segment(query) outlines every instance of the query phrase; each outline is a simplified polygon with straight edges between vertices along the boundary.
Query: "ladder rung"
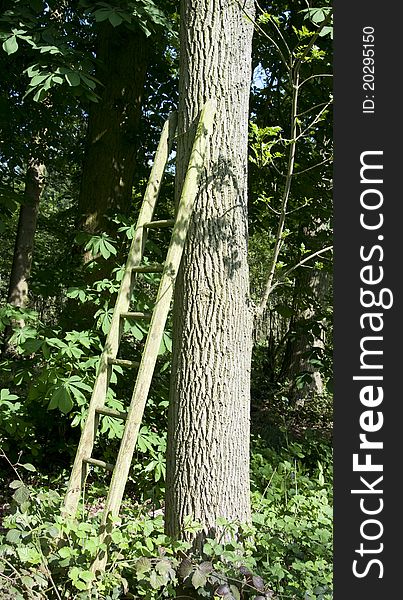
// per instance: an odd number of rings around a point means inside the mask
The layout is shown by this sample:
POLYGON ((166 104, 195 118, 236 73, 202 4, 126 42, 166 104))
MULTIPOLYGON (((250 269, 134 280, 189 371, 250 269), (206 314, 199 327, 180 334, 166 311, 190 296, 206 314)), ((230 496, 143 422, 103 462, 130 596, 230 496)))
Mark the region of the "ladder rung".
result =
POLYGON ((120 316, 122 317, 120 318, 131 319, 151 319, 152 315, 152 313, 138 312, 122 312, 120 316))
POLYGON ((121 418, 119 419, 126 420, 127 418, 127 413, 123 412, 113 409, 105 407, 101 407, 103 408, 97 408, 95 412, 102 415, 117 418, 121 418))
POLYGON ((132 272, 141 273, 151 273, 162 272, 164 268, 164 265, 156 264, 152 265, 141 265, 133 267, 132 268, 132 272))
POLYGON ((101 460, 99 460, 91 458, 86 458, 82 460, 84 461, 83 462, 87 464, 100 467, 113 472, 114 469, 114 465, 101 460))
POLYGON ((133 361, 122 359, 112 358, 108 357, 107 361, 109 365, 115 365, 124 367, 135 368, 139 367, 140 363, 133 361))
POLYGON ((159 228, 169 227, 173 227, 175 223, 175 219, 168 219, 166 220, 153 221, 146 223, 145 223, 143 227, 150 229, 159 228))

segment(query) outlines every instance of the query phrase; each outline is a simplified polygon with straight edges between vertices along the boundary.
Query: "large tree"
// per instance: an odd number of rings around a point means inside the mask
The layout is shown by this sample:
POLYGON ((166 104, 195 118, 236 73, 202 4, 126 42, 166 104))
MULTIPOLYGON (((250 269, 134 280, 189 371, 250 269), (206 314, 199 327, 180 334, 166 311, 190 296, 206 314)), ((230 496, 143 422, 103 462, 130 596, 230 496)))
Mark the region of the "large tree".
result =
MULTIPOLYGON (((179 117, 177 159, 177 195, 181 187, 194 132, 192 126, 204 102, 212 96, 218 101, 214 132, 209 141, 207 157, 176 289, 174 315, 172 379, 168 431, 166 515, 167 533, 182 537, 185 520, 188 515, 201 522, 206 533, 216 531, 217 517, 247 521, 250 516, 249 483, 249 410, 252 313, 249 303, 249 284, 247 254, 247 162, 248 110, 251 73, 251 51, 253 26, 238 3, 231 0, 218 0, 214 3, 204 0, 181 1, 179 117)), ((253 15, 253 0, 245 0, 244 8, 253 15)))
POLYGON ((82 216, 84 229, 91 232, 98 231, 105 226, 105 220, 108 210, 126 212, 129 206, 132 194, 132 187, 135 171, 138 130, 141 116, 141 108, 150 43, 141 29, 129 29, 122 24, 115 28, 106 20, 98 26, 97 45, 97 58, 98 62, 97 77, 102 83, 100 102, 92 103, 89 113, 88 133, 79 200, 79 210, 82 216))

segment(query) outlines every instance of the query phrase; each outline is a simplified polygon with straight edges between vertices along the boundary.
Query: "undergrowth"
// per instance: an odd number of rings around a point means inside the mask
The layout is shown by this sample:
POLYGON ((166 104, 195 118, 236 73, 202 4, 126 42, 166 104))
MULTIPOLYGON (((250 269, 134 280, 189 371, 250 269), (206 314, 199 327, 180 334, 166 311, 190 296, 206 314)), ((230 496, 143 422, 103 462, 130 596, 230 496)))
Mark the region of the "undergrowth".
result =
MULTIPOLYGON (((14 474, 10 485, 11 498, 3 520, 0 536, 0 600, 93 599, 143 598, 149 600, 177 597, 200 597, 228 600, 254 599, 259 600, 330 600, 332 576, 332 489, 331 454, 328 445, 315 441, 308 444, 289 443, 281 450, 268 449, 260 437, 253 440, 251 468, 252 523, 247 525, 219 520, 218 527, 220 534, 214 539, 206 539, 202 555, 195 554, 188 543, 169 539, 164 532, 163 510, 153 511, 150 502, 141 504, 125 500, 119 520, 111 524, 111 540, 107 567, 104 574, 95 577, 90 568, 96 554, 104 548, 98 535, 98 529, 102 506, 99 490, 93 489, 82 505, 82 518, 79 522, 61 518, 60 510, 64 489, 40 482, 32 464, 19 461, 8 465, 14 474)), ((189 517, 186 527, 189 532, 197 532, 201 527, 189 517)))

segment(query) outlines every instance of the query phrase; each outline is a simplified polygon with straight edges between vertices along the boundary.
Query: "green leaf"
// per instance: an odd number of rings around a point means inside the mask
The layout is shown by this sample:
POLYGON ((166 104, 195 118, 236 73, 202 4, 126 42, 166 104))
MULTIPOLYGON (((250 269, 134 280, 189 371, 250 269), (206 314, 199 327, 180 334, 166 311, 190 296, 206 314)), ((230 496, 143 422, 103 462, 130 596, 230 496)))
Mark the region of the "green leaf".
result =
POLYGON ((142 574, 147 572, 151 570, 152 566, 152 565, 151 561, 147 558, 146 557, 142 557, 137 560, 137 561, 135 565, 136 573, 138 574, 142 574))
POLYGON ((153 589, 158 589, 162 587, 167 583, 168 579, 168 575, 162 575, 158 574, 155 570, 153 570, 150 575, 150 584, 153 589))
POLYGON ((2 46, 5 52, 9 55, 15 53, 18 49, 18 43, 15 35, 11 35, 7 40, 6 39, 2 46))
POLYGON ((73 409, 73 403, 69 389, 64 384, 55 389, 48 407, 49 411, 58 407, 65 415, 73 409))
POLYGON ((21 580, 24 584, 27 587, 32 589, 35 584, 35 580, 31 577, 27 575, 23 575, 21 578, 21 580))
POLYGON ((205 574, 201 572, 199 568, 194 571, 191 581, 194 588, 197 589, 203 587, 204 587, 207 582, 207 578, 205 574))
POLYGON ((154 546, 153 542, 150 538, 146 538, 145 540, 145 544, 148 550, 151 552, 154 550, 154 546))
POLYGON ((43 340, 39 339, 28 339, 21 345, 26 354, 32 354, 38 351, 41 347, 43 343, 43 340))
POLYGON ((184 559, 183 559, 179 566, 178 573, 179 576, 184 579, 185 578, 190 574, 193 570, 192 562, 188 559, 186 558, 184 559))
POLYGON ((2 388, 0 392, 0 399, 1 401, 5 400, 9 400, 7 401, 18 399, 18 396, 10 393, 9 389, 7 388, 2 388))
POLYGON ((78 298, 81 302, 85 302, 86 300, 86 294, 85 290, 77 287, 69 287, 66 293, 66 296, 70 298, 78 298))
POLYGON ((35 94, 33 99, 34 99, 35 102, 40 102, 46 95, 46 89, 43 87, 35 94))
POLYGON ((80 578, 84 580, 84 581, 88 583, 92 581, 94 579, 95 575, 91 571, 87 570, 83 570, 81 571, 80 572, 80 578))
POLYGON ((20 505, 28 501, 30 497, 30 493, 28 488, 24 485, 19 487, 18 488, 12 496, 16 503, 20 505))
POLYGON ((241 597, 239 589, 236 585, 231 584, 230 586, 230 590, 234 600, 240 600, 241 597))
POLYGON ((63 558, 68 558, 72 556, 72 549, 68 546, 62 546, 64 547, 60 548, 58 552, 62 559, 63 558))
POLYGON ((27 546, 17 548, 17 551, 20 561, 24 563, 28 563, 34 565, 39 565, 42 561, 42 556, 40 552, 35 548, 27 546))
POLYGON ((74 87, 80 85, 81 81, 80 75, 73 71, 71 71, 65 74, 65 76, 66 80, 70 86, 74 87))
POLYGON ((73 375, 75 376, 70 377, 68 381, 69 385, 74 386, 88 392, 91 392, 92 390, 91 386, 83 382, 81 379, 78 375, 73 375))
POLYGON ((165 575, 171 570, 172 566, 169 560, 165 559, 162 560, 156 563, 155 568, 158 573, 162 575, 165 575))
POLYGON ((144 335, 143 331, 142 331, 138 325, 134 324, 135 325, 131 326, 130 331, 136 340, 140 341, 143 339, 144 335))
POLYGON ((115 12, 111 12, 108 17, 109 21, 113 27, 116 27, 120 25, 123 21, 122 17, 115 12))
POLYGON ((34 76, 31 80, 29 85, 32 87, 36 87, 46 79, 48 78, 49 74, 50 73, 45 73, 47 74, 38 74, 34 76))
POLYGON ((18 489, 20 487, 24 486, 24 485, 23 481, 19 480, 13 480, 9 485, 10 488, 13 489, 18 489))
POLYGON ((293 310, 289 307, 285 305, 281 304, 277 304, 275 307, 276 312, 280 313, 279 314, 285 318, 291 318, 293 314, 293 310))
POLYGON ((96 82, 88 77, 82 74, 81 76, 81 80, 91 89, 95 89, 96 85, 96 82))
POLYGON ((121 532, 118 528, 111 533, 111 538, 113 542, 117 544, 121 543, 123 537, 121 532))
POLYGON ((34 11, 38 13, 42 11, 43 9, 43 4, 42 0, 30 0, 30 5, 34 11))
POLYGON ((110 11, 111 10, 103 8, 105 9, 100 9, 93 12, 96 22, 100 22, 104 21, 108 19, 110 14, 110 11))
POLYGON ((36 472, 36 468, 33 465, 29 463, 26 463, 21 465, 25 470, 32 472, 36 472))
POLYGON ((12 544, 16 544, 19 543, 21 535, 21 531, 20 531, 16 529, 12 529, 7 532, 6 539, 6 541, 12 544))

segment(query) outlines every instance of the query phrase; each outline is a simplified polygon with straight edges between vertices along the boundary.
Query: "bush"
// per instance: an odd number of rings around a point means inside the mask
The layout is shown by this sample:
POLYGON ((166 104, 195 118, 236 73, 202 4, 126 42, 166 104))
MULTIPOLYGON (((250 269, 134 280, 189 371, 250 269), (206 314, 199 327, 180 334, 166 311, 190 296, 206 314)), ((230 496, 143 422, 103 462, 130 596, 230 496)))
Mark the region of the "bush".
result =
MULTIPOLYGON (((331 596, 332 564, 331 455, 328 446, 290 444, 280 452, 266 448, 259 437, 253 443, 252 462, 252 495, 253 517, 251 525, 242 525, 221 520, 217 523, 220 534, 214 539, 206 539, 202 555, 193 554, 189 543, 173 541, 164 534, 163 511, 151 512, 149 503, 137 504, 127 500, 123 505, 120 520, 112 524, 107 570, 95 579, 90 567, 98 551, 105 548, 97 533, 103 504, 100 490, 91 489, 91 496, 84 499, 82 523, 60 517, 62 492, 42 486, 38 488, 24 483, 21 473, 34 474, 32 465, 19 463, 13 466, 17 477, 10 485, 12 496, 11 509, 3 522, 3 532, 0 536, 0 584, 4 599, 82 599, 95 598, 107 600, 142 597, 151 600, 186 595, 190 597, 222 598, 226 600, 255 599, 329 600, 331 596), (323 458, 314 463, 312 456, 323 458)), ((189 531, 198 531, 201 527, 190 519, 186 526, 189 531)))

